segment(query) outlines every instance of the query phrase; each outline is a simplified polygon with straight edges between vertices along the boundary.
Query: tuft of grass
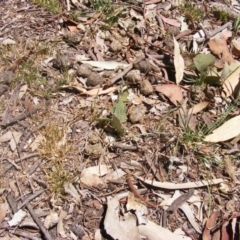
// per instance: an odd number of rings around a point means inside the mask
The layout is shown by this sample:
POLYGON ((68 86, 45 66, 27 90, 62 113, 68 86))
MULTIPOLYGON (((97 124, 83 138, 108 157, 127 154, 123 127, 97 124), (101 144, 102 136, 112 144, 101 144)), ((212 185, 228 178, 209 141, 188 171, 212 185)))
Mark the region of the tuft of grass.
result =
MULTIPOLYGON (((118 4, 111 0, 90 0, 90 2, 89 3, 91 8, 95 11, 102 14, 101 15, 100 18, 101 16, 102 21, 111 26, 112 26, 117 23, 119 18, 125 17, 125 13, 124 12, 126 8, 127 8, 126 3, 122 6, 118 4)), ((102 26, 105 27, 107 26, 102 26)))
POLYGON ((185 1, 179 8, 179 10, 181 14, 185 15, 185 16, 194 26, 194 23, 199 21, 204 18, 204 11, 199 8, 196 4, 190 1, 185 1))
POLYGON ((48 160, 46 165, 43 170, 45 174, 46 181, 48 182, 48 186, 51 193, 54 193, 63 196, 64 194, 64 184, 73 181, 73 176, 74 170, 70 172, 71 166, 69 163, 69 159, 71 159, 71 164, 74 160, 71 158, 70 154, 72 151, 72 147, 67 141, 67 126, 63 127, 59 127, 59 122, 53 120, 47 124, 43 130, 40 131, 43 137, 39 151, 42 156, 48 160))
POLYGON ((58 14, 62 12, 62 6, 61 8, 60 1, 58 0, 29 0, 33 3, 55 14, 58 14))
POLYGON ((46 170, 45 173, 46 174, 45 177, 48 183, 48 188, 50 192, 63 197, 65 195, 64 186, 67 183, 71 182, 71 181, 73 178, 72 174, 60 164, 56 163, 58 164, 53 165, 51 168, 46 170))

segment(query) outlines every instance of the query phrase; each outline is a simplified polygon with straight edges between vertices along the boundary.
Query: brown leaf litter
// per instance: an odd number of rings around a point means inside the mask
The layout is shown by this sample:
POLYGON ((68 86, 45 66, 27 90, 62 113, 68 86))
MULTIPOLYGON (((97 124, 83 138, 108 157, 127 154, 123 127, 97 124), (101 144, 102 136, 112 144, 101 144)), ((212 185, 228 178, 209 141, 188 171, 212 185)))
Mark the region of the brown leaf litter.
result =
POLYGON ((0 108, 1 120, 0 143, 1 160, 0 175, 0 239, 7 239, 139 239, 143 237, 149 239, 228 239, 237 237, 239 216, 238 178, 239 126, 239 31, 231 22, 236 20, 238 3, 212 3, 208 6, 201 2, 173 1, 138 1, 134 4, 123 1, 91 1, 87 3, 78 1, 23 1, 3 0, 0 5, 0 108))

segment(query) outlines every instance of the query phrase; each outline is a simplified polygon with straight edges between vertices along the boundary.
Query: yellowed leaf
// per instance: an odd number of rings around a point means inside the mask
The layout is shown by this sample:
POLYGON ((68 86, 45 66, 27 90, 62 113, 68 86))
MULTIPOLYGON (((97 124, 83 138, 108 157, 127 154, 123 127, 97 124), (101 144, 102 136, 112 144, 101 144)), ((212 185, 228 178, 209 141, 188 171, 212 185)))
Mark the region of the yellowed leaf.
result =
POLYGON ((203 101, 205 102, 201 102, 195 105, 187 111, 189 112, 187 113, 191 114, 195 114, 202 111, 202 110, 208 106, 209 102, 203 101))
POLYGON ((205 137, 204 141, 208 142, 212 142, 214 143, 228 140, 233 138, 240 134, 240 116, 237 116, 233 118, 224 123, 223 125, 213 131, 213 133, 205 137))
POLYGON ((183 77, 184 69, 184 60, 180 53, 180 48, 179 43, 175 40, 177 39, 173 38, 174 42, 174 64, 176 73, 175 75, 176 79, 176 83, 178 84, 182 81, 183 77))

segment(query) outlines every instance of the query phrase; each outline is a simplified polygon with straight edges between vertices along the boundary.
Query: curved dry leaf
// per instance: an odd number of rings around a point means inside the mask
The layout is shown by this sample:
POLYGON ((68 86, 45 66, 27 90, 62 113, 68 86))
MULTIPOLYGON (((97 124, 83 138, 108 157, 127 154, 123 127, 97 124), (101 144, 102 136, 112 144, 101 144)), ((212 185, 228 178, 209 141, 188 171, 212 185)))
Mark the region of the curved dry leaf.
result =
POLYGON ((180 53, 180 48, 179 43, 175 40, 177 39, 173 38, 174 44, 174 64, 176 73, 175 75, 176 79, 176 83, 178 84, 182 81, 183 77, 184 69, 184 60, 180 53))
POLYGON ((201 102, 195 105, 187 111, 189 112, 187 113, 191 114, 195 114, 202 111, 202 110, 208 106, 209 102, 203 101, 205 102, 201 102))
POLYGON ((208 181, 206 180, 193 182, 181 183, 162 182, 160 182, 153 180, 148 180, 140 177, 136 177, 147 184, 157 187, 165 189, 172 189, 174 190, 179 189, 183 189, 198 188, 200 187, 212 185, 222 183, 223 181, 223 179, 212 179, 208 181))
POLYGON ((179 103, 182 103, 183 99, 183 97, 181 89, 179 86, 172 84, 163 84, 165 85, 160 85, 156 86, 156 91, 157 91, 163 94, 168 97, 171 102, 175 105, 177 106, 179 101, 179 103))
POLYGON ((168 24, 176 27, 180 27, 181 25, 181 23, 175 19, 173 19, 167 18, 160 14, 159 15, 164 22, 168 24))
POLYGON ((232 93, 240 89, 236 89, 238 86, 239 88, 239 83, 240 67, 240 63, 236 61, 236 62, 233 63, 228 67, 232 68, 231 71, 225 80, 224 79, 223 86, 223 91, 222 96, 224 97, 228 97, 232 95, 232 93))
POLYGON ((216 222, 218 217, 220 213, 219 211, 214 211, 216 212, 213 212, 209 218, 208 218, 206 223, 205 226, 203 233, 202 239, 204 240, 208 240, 211 239, 210 233, 211 229, 212 229, 216 226, 216 222))
POLYGON ((202 232, 199 227, 198 223, 195 221, 195 217, 194 216, 193 211, 187 203, 185 203, 179 207, 184 213, 192 226, 198 233, 202 233, 202 232))
POLYGON ((204 141, 214 143, 228 140, 233 138, 240 134, 240 116, 237 116, 233 118, 224 123, 223 125, 213 131, 213 133, 205 137, 204 141))
POLYGON ((114 92, 117 88, 118 87, 110 87, 107 89, 100 88, 94 89, 92 89, 88 91, 82 87, 81 86, 73 85, 75 86, 65 85, 61 87, 61 89, 74 90, 75 90, 81 93, 81 94, 85 94, 91 96, 95 96, 107 94, 114 92))
POLYGON ((114 70, 120 67, 124 67, 124 68, 129 66, 130 65, 126 63, 122 63, 114 61, 80 61, 83 63, 89 64, 94 67, 101 68, 108 70, 114 70))

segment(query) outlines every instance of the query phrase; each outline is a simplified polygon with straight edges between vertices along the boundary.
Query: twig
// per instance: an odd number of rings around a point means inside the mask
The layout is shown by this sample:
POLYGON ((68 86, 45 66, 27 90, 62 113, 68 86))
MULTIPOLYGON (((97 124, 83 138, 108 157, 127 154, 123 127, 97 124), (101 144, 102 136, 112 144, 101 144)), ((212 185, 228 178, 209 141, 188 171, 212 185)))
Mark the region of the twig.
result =
POLYGON ((48 185, 47 184, 45 181, 34 176, 30 177, 41 186, 45 188, 47 188, 48 185))
POLYGON ((137 189, 135 188, 132 182, 131 177, 132 175, 130 171, 126 169, 124 169, 127 174, 127 182, 130 189, 131 189, 135 196, 142 200, 145 204, 156 209, 158 208, 158 206, 148 201, 138 193, 137 189))
POLYGON ((26 238, 30 240, 39 240, 39 238, 37 237, 35 237, 26 232, 22 231, 15 230, 13 231, 14 230, 9 230, 9 233, 14 234, 14 235, 26 238))
POLYGON ((187 193, 181 195, 172 202, 172 203, 167 210, 167 211, 171 211, 173 212, 175 211, 185 203, 194 193, 194 189, 190 189, 187 193))
POLYGON ((210 33, 206 32, 206 30, 204 29, 202 29, 206 36, 206 38, 196 39, 198 43, 200 43, 211 38, 220 32, 229 27, 232 27, 232 21, 230 21, 228 22, 222 26, 216 29, 210 33))
POLYGON ((1 124, 1 125, 5 127, 17 122, 25 119, 29 117, 33 114, 37 112, 37 111, 41 109, 40 105, 38 108, 38 106, 34 108, 31 112, 31 113, 27 110, 24 111, 24 112, 13 118, 14 117, 11 117, 5 122, 1 124))
POLYGON ((18 210, 19 210, 32 200, 36 198, 38 196, 42 194, 45 190, 46 189, 41 189, 37 191, 35 191, 35 193, 26 198, 20 205, 19 207, 18 205, 18 210))
POLYGON ((186 36, 190 35, 193 31, 189 29, 187 30, 186 30, 178 34, 175 38, 177 40, 185 36, 186 36))
MULTIPOLYGON (((39 154, 37 153, 32 153, 34 154, 30 154, 21 158, 21 159, 19 158, 15 160, 15 163, 18 163, 22 161, 30 158, 33 157, 39 156, 39 154)), ((4 175, 7 171, 11 169, 14 165, 11 164, 7 166, 6 165, 5 169, 1 170, 0 172, 0 176, 4 175)), ((10 163, 11 161, 11 160, 9 161, 8 159, 4 159, 4 160, 8 160, 10 163)))
MULTIPOLYGON (((120 73, 118 75, 112 79, 111 80, 109 87, 110 86, 114 84, 119 80, 130 71, 133 67, 133 62, 132 64, 131 64, 120 73)), ((135 64, 143 60, 144 58, 145 60, 145 56, 141 56, 139 59, 138 58, 136 62, 134 62, 134 65, 135 64)))
POLYGON ((154 165, 149 157, 145 151, 144 157, 145 155, 145 159, 146 159, 148 164, 152 170, 152 171, 154 175, 157 179, 157 180, 162 181, 161 177, 160 176, 159 172, 154 165))
POLYGON ((165 35, 165 31, 163 22, 161 16, 157 15, 156 17, 161 29, 163 35, 165 35))
POLYGON ((10 206, 12 210, 12 211, 14 215, 17 211, 17 206, 13 196, 13 194, 11 191, 7 196, 6 198, 8 202, 8 203, 10 206))
POLYGON ((29 212, 33 219, 40 229, 44 236, 45 236, 46 240, 53 240, 53 239, 49 233, 45 228, 41 221, 39 219, 34 212, 32 208, 29 204, 28 202, 26 205, 26 206, 29 212))
POLYGON ((216 29, 210 33, 208 34, 207 35, 208 38, 211 38, 220 32, 229 27, 232 27, 232 21, 231 21, 229 22, 228 22, 222 26, 216 29))

